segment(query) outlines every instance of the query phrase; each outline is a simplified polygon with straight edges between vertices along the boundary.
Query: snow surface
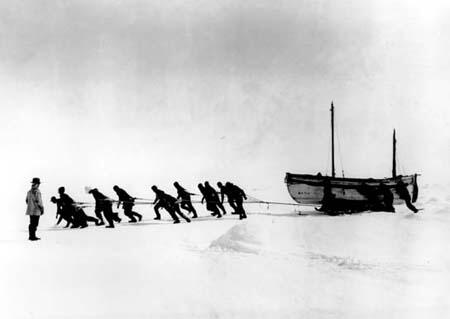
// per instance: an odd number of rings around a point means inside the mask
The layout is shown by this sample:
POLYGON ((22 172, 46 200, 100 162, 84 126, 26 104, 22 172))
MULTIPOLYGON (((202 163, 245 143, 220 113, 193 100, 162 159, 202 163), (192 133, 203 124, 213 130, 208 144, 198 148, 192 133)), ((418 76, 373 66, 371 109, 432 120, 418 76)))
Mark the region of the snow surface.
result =
POLYGON ((250 214, 247 220, 239 221, 235 215, 227 215, 221 220, 209 216, 201 209, 201 217, 190 224, 172 225, 169 220, 153 221, 151 207, 138 207, 145 215, 144 221, 138 224, 123 223, 112 229, 92 226, 86 229, 66 229, 54 225, 54 215, 49 206, 38 230, 39 242, 27 242, 26 217, 22 230, 4 231, 0 236, 0 252, 2 256, 0 267, 0 318, 270 318, 444 318, 450 316, 450 256, 448 246, 450 239, 450 198, 447 186, 427 185, 422 188, 418 206, 426 209, 415 215, 399 205, 396 213, 367 213, 332 217, 306 211, 300 217, 294 209, 274 206, 247 205, 250 214))

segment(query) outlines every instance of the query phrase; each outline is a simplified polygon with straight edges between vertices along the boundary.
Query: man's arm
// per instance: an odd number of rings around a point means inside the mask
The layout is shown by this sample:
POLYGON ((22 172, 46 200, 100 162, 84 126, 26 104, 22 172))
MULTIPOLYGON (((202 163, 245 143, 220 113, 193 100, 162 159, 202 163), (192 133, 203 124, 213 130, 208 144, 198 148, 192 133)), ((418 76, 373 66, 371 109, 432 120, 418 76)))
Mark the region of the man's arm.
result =
POLYGON ((160 199, 158 194, 155 194, 155 198, 153 204, 154 206, 159 200, 160 199))
POLYGON ((238 188, 239 190, 244 199, 247 200, 247 196, 244 191, 245 190, 242 190, 239 186, 238 188))
POLYGON ((37 204, 43 216, 44 212, 44 207, 42 201, 42 199, 40 191, 38 191, 36 195, 37 200, 37 204))

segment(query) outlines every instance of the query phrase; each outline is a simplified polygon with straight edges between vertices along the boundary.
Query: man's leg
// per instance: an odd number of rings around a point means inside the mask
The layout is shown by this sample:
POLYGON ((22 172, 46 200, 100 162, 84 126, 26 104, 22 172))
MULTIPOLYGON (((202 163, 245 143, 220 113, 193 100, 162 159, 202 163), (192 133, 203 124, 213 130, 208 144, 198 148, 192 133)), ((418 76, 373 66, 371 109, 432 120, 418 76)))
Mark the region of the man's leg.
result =
POLYGON ((131 223, 135 223, 137 220, 134 218, 133 213, 131 210, 131 207, 128 205, 126 205, 123 207, 124 211, 124 215, 128 217, 130 219, 129 222, 131 223))
POLYGON ((219 202, 216 203, 216 204, 219 209, 220 209, 225 216, 226 212, 226 211, 223 204, 219 202))
POLYGON ((106 227, 107 228, 112 228, 116 227, 114 225, 114 217, 112 213, 113 212, 104 212, 105 218, 108 224, 106 227))
POLYGON ((189 211, 193 213, 193 218, 197 218, 198 216, 196 211, 192 204, 193 203, 189 201, 189 202, 186 203, 189 210, 189 211))
POLYGON ((217 203, 209 203, 209 206, 207 206, 207 209, 213 212, 211 215, 214 216, 218 217, 216 218, 220 218, 223 216, 220 213, 220 211, 218 207, 217 208, 217 203))
POLYGON ((95 209, 95 214, 98 220, 97 226, 98 225, 100 226, 105 224, 103 219, 102 212, 103 209, 100 207, 96 206, 95 209))
POLYGON ((238 212, 241 220, 242 219, 247 218, 245 211, 243 207, 243 202, 242 198, 240 198, 236 200, 237 213, 238 212))
POLYGON ((190 220, 187 216, 182 213, 178 205, 175 205, 174 210, 176 213, 188 222, 190 222, 190 220))
POLYGON ((160 216, 159 209, 162 207, 159 201, 155 206, 154 204, 154 209, 156 216, 154 219, 156 220, 160 220, 161 218, 161 214, 160 216))
POLYGON ((174 223, 180 223, 179 219, 174 210, 172 207, 164 206, 163 208, 168 212, 172 219, 173 219, 174 223))
POLYGON ((61 214, 59 214, 59 217, 57 222, 56 225, 59 225, 61 222, 63 218, 63 215, 61 214))
POLYGON ((41 238, 36 237, 36 233, 39 222, 39 216, 30 215, 29 234, 29 240, 36 241, 34 240, 38 240, 41 238))
POLYGON ((132 211, 132 215, 137 217, 138 221, 141 221, 142 219, 142 215, 136 212, 132 211))
POLYGON ((98 223, 98 219, 94 217, 86 215, 86 221, 89 222, 94 222, 96 224, 98 223))
POLYGON ((405 200, 405 203, 408 208, 409 209, 415 213, 419 212, 418 211, 418 210, 411 202, 411 200, 405 200))
POLYGON ((238 213, 238 209, 237 207, 234 199, 232 199, 228 198, 228 202, 230 206, 233 210, 232 214, 240 214, 238 213))

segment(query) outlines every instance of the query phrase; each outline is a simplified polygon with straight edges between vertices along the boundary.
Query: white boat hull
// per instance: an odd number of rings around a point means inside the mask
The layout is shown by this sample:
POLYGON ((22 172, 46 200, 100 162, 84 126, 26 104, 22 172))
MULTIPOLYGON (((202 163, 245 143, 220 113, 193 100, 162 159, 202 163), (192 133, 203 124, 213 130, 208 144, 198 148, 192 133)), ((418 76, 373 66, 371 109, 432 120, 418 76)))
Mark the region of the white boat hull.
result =
POLYGON ((357 190, 364 184, 369 187, 378 188, 381 182, 390 188, 394 197, 394 204, 400 204, 404 202, 399 196, 395 190, 396 184, 401 180, 406 186, 412 198, 413 203, 417 198, 418 193, 417 182, 417 175, 399 176, 395 178, 372 179, 354 178, 334 178, 315 175, 299 174, 293 174, 287 173, 285 180, 290 196, 298 203, 308 205, 317 205, 321 204, 324 194, 324 181, 327 177, 330 180, 331 190, 337 200, 352 202, 367 202, 367 198, 357 190))

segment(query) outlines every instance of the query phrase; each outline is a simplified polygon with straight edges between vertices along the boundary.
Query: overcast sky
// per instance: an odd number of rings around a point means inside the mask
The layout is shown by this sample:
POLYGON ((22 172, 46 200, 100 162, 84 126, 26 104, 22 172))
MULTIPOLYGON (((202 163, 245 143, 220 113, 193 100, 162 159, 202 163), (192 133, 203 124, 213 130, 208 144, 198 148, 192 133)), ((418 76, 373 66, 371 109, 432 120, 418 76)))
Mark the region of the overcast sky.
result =
POLYGON ((199 181, 231 180, 264 199, 289 199, 283 180, 285 172, 304 173, 330 173, 330 102, 334 100, 339 150, 336 155, 338 173, 356 177, 385 177, 391 174, 391 129, 397 128, 400 173, 421 173, 427 178, 448 180, 450 151, 449 62, 450 16, 445 1, 213 1, 87 1, 33 1, 0 1, 0 90, 2 166, 5 171, 2 191, 20 209, 31 178, 38 175, 44 182, 42 189, 47 197, 56 193, 56 187, 62 185, 81 199, 83 185, 95 186, 112 196, 112 185, 118 184, 137 196, 151 196, 149 187, 155 183, 172 192, 171 183, 176 180, 192 189, 199 181))

